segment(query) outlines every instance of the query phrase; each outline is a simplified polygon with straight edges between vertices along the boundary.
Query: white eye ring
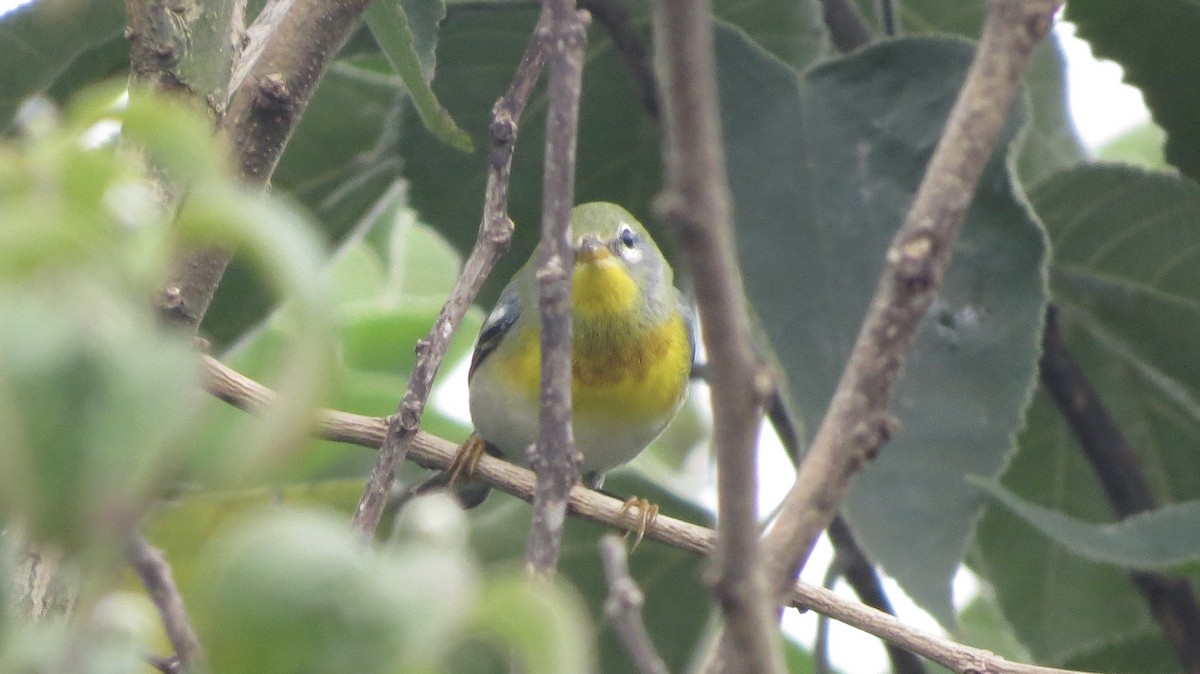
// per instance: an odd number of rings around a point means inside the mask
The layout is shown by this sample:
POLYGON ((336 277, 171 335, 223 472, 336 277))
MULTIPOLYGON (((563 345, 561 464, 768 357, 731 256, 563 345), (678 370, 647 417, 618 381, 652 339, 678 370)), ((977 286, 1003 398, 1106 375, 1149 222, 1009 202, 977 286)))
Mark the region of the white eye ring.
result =
POLYGON ((637 243, 638 237, 636 232, 625 222, 621 222, 618 231, 618 238, 627 249, 633 249, 637 243))

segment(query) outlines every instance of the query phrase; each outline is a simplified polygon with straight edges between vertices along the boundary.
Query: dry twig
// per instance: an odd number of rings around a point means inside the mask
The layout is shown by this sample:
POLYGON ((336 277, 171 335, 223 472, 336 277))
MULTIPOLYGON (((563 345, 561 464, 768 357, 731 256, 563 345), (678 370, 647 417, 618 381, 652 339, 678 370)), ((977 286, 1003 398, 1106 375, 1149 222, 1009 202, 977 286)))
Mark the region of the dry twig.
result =
POLYGON ((886 253, 886 266, 855 345, 826 414, 777 519, 765 537, 771 587, 781 601, 787 596, 818 535, 833 519, 855 473, 880 450, 897 423, 886 411, 896 382, 919 323, 938 290, 954 240, 980 176, 1009 111, 1030 54, 1052 24, 1058 0, 988 0, 988 14, 978 52, 907 217, 886 253))
POLYGON ((483 212, 476 242, 451 293, 429 333, 417 345, 417 358, 408 386, 395 414, 391 417, 376 465, 372 471, 353 518, 353 527, 366 536, 372 536, 377 528, 398 468, 403 462, 417 432, 427 399, 453 333, 498 259, 508 248, 514 227, 508 216, 508 195, 512 161, 519 120, 542 68, 544 56, 537 32, 547 19, 543 12, 506 94, 498 100, 493 109, 490 131, 491 139, 483 212))
POLYGON ((656 651, 643 619, 644 594, 630 575, 624 540, 614 535, 610 534, 601 538, 599 545, 601 557, 610 591, 605 602, 605 616, 617 632, 642 674, 668 674, 667 667, 656 651))
MULTIPOLYGON (((790 589, 786 602, 799 608, 812 610, 855 627, 964 674, 1081 674, 1071 671, 1012 662, 986 651, 962 645, 940 636, 925 633, 906 624, 894 617, 807 583, 797 582, 790 589)), ((271 390, 205 355, 201 356, 207 392, 247 412, 258 412, 274 403, 275 395, 271 390)), ((314 434, 325 439, 374 449, 379 447, 387 431, 387 419, 330 410, 319 410, 314 421, 314 434)), ((645 537, 694 554, 708 555, 713 551, 714 533, 708 529, 661 514, 646 528, 645 537)), ((637 526, 625 513, 624 502, 576 484, 570 492, 568 511, 584 519, 631 531, 637 526)), ((491 486, 528 502, 533 498, 535 476, 528 470, 485 454, 480 460, 473 477, 491 486)), ((458 450, 457 444, 424 432, 417 432, 408 459, 423 467, 435 470, 448 468, 458 450)))
POLYGON ((571 242, 570 220, 574 199, 575 159, 586 30, 590 18, 586 12, 577 12, 575 0, 544 0, 544 7, 551 20, 538 30, 548 64, 548 106, 545 143, 542 224, 537 273, 539 296, 541 364, 539 438, 530 455, 530 463, 538 477, 530 532, 525 553, 526 568, 538 573, 551 575, 557 567, 569 489, 579 481, 579 462, 571 426, 572 334, 571 290, 574 265, 571 242))
POLYGON ((199 641, 188 617, 181 594, 175 582, 170 568, 162 552, 150 544, 141 534, 134 532, 127 537, 125 553, 127 561, 137 574, 159 614, 167 636, 175 652, 174 658, 162 661, 171 665, 172 671, 187 672, 203 662, 203 655, 199 641))

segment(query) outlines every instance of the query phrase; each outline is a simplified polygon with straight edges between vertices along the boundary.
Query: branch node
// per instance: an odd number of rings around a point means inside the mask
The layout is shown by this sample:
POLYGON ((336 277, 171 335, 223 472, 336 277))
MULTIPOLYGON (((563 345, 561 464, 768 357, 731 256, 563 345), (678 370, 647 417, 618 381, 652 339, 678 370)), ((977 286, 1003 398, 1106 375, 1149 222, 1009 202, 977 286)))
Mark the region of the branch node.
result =
POLYGON ((279 111, 289 109, 294 100, 293 95, 284 76, 279 73, 270 73, 261 77, 257 82, 255 102, 256 107, 266 110, 279 111))

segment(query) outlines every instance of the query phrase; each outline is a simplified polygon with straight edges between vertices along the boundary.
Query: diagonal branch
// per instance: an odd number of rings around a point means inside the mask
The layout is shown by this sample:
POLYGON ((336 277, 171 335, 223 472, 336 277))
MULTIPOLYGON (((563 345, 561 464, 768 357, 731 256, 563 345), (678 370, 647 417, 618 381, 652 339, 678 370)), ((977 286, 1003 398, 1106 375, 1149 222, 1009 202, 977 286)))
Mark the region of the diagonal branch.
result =
MULTIPOLYGON (((944 637, 925 633, 904 623, 895 617, 803 582, 796 582, 789 589, 786 602, 799 608, 810 609, 850 625, 964 674, 1082 674, 1072 671, 1011 662, 989 652, 956 643, 944 637)), ((206 390, 212 395, 248 412, 258 412, 274 403, 275 395, 270 389, 225 366, 209 356, 201 356, 206 390)), ((388 419, 321 409, 315 418, 313 434, 324 439, 372 448, 379 447, 388 430, 388 419)), ((584 519, 631 531, 638 525, 625 513, 624 502, 576 484, 569 494, 568 512, 584 519)), ((711 530, 661 514, 646 527, 645 536, 684 551, 701 555, 712 554, 715 535, 711 530)), ((531 471, 490 456, 482 456, 472 478, 526 501, 532 501, 536 478, 531 471)), ((458 450, 456 443, 419 431, 414 438, 408 459, 427 469, 444 470, 448 468, 458 450)))
POLYGON ((624 540, 613 534, 603 536, 600 542, 600 553, 609 589, 604 610, 606 619, 613 625, 642 674, 669 674, 665 664, 655 649, 644 622, 642 614, 644 595, 630 574, 624 540))
POLYGON ((174 658, 168 661, 173 671, 188 672, 198 667, 203 668, 204 657, 197 637, 188 617, 181 594, 175 582, 170 568, 162 552, 150 544, 141 534, 134 532, 127 537, 125 554, 128 562, 138 576, 159 613, 167 636, 175 652, 174 658))
POLYGON ((824 418, 777 519, 765 536, 770 584, 779 600, 785 598, 819 535, 834 517, 854 474, 879 451, 897 425, 887 410, 918 325, 938 291, 955 239, 976 186, 1012 104, 1031 52, 1051 27, 1058 0, 989 0, 987 17, 976 56, 908 215, 886 253, 886 266, 848 362, 824 418))
POLYGON ((390 418, 377 462, 370 475, 353 517, 352 526, 367 538, 373 536, 384 510, 388 493, 418 431, 421 419, 432 385, 454 332, 498 259, 508 248, 514 227, 508 216, 508 193, 519 120, 541 71, 544 59, 537 31, 548 21, 544 12, 523 56, 508 90, 494 105, 490 127, 491 143, 482 217, 476 242, 451 293, 429 333, 417 345, 417 359, 407 388, 395 414, 390 418))

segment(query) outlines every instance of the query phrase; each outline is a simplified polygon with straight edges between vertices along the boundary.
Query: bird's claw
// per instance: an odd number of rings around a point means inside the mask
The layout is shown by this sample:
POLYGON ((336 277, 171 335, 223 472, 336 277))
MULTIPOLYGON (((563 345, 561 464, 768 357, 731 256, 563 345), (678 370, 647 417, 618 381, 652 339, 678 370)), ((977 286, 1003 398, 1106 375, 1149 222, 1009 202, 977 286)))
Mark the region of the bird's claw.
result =
POLYGON ((618 517, 623 519, 627 514, 634 518, 634 526, 626 531, 626 537, 630 533, 636 531, 637 535, 633 547, 635 551, 642 540, 646 531, 654 524, 659 512, 659 507, 644 498, 631 497, 624 502, 618 517), (632 514, 634 509, 638 510, 637 515, 632 514))

